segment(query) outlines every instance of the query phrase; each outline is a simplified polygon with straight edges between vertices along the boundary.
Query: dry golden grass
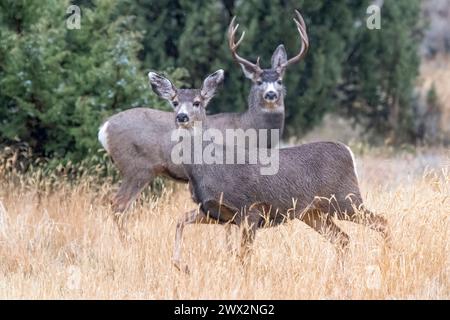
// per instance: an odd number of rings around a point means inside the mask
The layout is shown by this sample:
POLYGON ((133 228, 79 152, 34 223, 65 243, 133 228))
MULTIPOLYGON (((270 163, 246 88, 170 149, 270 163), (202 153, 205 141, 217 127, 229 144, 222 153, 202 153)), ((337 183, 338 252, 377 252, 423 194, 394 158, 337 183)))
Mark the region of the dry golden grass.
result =
MULTIPOLYGON (((169 186, 159 199, 144 199, 131 210, 128 229, 131 238, 126 244, 120 241, 106 201, 113 191, 112 187, 106 186, 96 191, 85 184, 75 187, 63 186, 52 194, 41 195, 39 204, 36 189, 12 185, 7 181, 0 181, 0 299, 19 298, 44 299, 52 298, 149 299, 360 299, 394 299, 401 298, 450 299, 450 187, 449 154, 441 151, 413 156, 366 156, 358 160, 362 189, 368 206, 375 211, 385 213, 390 222, 393 233, 393 248, 385 252, 379 235, 363 227, 348 223, 339 223, 350 234, 352 242, 343 270, 335 270, 335 251, 329 243, 297 220, 279 227, 258 232, 250 265, 245 271, 235 257, 227 253, 223 227, 208 225, 188 226, 185 231, 183 257, 190 266, 191 275, 184 275, 171 266, 171 259, 176 219, 183 212, 194 207, 185 185, 169 186), (425 168, 430 164, 435 169, 425 168)), ((236 247, 239 238, 235 232, 236 247)))

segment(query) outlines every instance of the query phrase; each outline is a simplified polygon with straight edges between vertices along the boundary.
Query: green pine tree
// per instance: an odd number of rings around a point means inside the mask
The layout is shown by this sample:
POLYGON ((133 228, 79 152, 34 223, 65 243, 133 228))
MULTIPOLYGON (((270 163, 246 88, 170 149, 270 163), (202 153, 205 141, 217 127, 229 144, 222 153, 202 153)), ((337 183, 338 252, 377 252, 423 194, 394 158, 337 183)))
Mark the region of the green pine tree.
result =
POLYGON ((346 111, 356 122, 362 124, 377 136, 389 138, 392 143, 414 140, 415 136, 413 120, 414 110, 412 101, 413 97, 414 82, 417 76, 420 63, 418 52, 418 46, 420 42, 420 30, 418 26, 420 10, 420 0, 398 0, 396 1, 385 1, 381 11, 381 29, 369 30, 362 25, 354 45, 354 51, 350 57, 345 73, 347 88, 346 92, 347 96, 346 111))
POLYGON ((113 113, 134 106, 145 105, 160 106, 148 88, 146 76, 137 59, 137 53, 140 48, 140 34, 130 29, 131 22, 130 17, 116 16, 116 7, 113 1, 103 0, 94 1, 95 8, 82 8, 81 29, 69 30, 66 25, 66 10, 70 3, 66 1, 47 1, 39 2, 22 0, 2 2, 0 26, 1 37, 0 48, 1 65, 0 70, 0 113, 2 125, 0 129, 0 139, 7 142, 15 139, 28 142, 38 155, 62 157, 68 156, 74 159, 80 159, 100 148, 96 140, 97 129, 104 117, 113 113))
POLYGON ((365 0, 330 1, 326 0, 216 0, 212 1, 164 0, 83 0, 71 1, 81 7, 81 30, 69 30, 66 25, 68 1, 47 0, 38 2, 29 0, 3 0, 0 4, 0 143, 18 141, 28 142, 38 155, 81 159, 100 148, 96 139, 98 126, 106 116, 127 108, 141 105, 156 108, 168 108, 163 102, 152 94, 148 87, 146 75, 149 69, 168 72, 178 86, 199 87, 205 75, 219 68, 226 69, 225 86, 209 108, 211 113, 246 110, 250 83, 232 59, 227 44, 226 31, 232 16, 237 14, 241 32, 246 29, 246 37, 239 50, 240 54, 253 61, 260 55, 262 67, 269 67, 271 54, 279 43, 284 43, 290 57, 299 50, 300 42, 293 20, 294 9, 300 9, 307 23, 310 40, 310 50, 303 62, 290 68, 286 74, 287 134, 303 134, 322 119, 326 112, 339 111, 366 128, 367 132, 401 142, 414 139, 412 95, 419 64, 417 52, 420 30, 417 26, 420 7, 420 0, 385 1, 381 13, 381 30, 370 30, 365 27, 367 6, 373 1, 365 0))

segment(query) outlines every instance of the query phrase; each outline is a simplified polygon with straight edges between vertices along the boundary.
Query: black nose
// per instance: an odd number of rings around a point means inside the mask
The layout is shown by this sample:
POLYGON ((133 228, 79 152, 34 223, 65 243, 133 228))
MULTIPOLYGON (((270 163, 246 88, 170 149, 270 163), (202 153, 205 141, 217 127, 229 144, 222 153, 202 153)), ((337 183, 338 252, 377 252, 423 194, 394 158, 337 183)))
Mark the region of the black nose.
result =
POLYGON ((179 123, 184 123, 189 121, 189 118, 187 114, 183 113, 178 113, 176 117, 176 121, 179 123))
POLYGON ((270 91, 266 93, 264 97, 267 100, 274 100, 278 97, 277 96, 276 92, 272 91, 270 91))

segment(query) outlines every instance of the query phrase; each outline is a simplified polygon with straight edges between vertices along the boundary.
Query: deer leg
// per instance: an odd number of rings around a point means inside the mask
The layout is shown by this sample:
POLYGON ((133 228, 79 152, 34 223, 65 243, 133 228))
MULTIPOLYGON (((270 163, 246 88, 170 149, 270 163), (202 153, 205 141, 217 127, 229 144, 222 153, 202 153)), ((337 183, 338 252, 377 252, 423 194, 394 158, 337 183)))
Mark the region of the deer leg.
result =
POLYGON ((346 216, 345 219, 355 223, 363 225, 368 227, 373 230, 381 233, 387 245, 390 246, 391 242, 391 234, 389 226, 387 219, 380 215, 372 212, 366 208, 362 207, 361 211, 355 211, 354 208, 351 208, 351 214, 346 216))
POLYGON ((252 252, 252 247, 255 237, 256 232, 256 228, 250 227, 251 226, 247 226, 243 228, 241 238, 241 245, 240 249, 239 258, 242 264, 245 266, 248 264, 249 260, 250 253, 252 252))
POLYGON ((125 213, 128 209, 131 204, 138 196, 142 190, 153 178, 153 174, 148 172, 142 173, 141 173, 132 177, 125 177, 121 184, 119 189, 113 200, 113 214, 114 220, 120 232, 121 236, 123 236, 125 232, 125 227, 126 217, 125 213))
POLYGON ((336 225, 333 221, 329 214, 326 214, 319 210, 311 210, 301 217, 301 220, 317 232, 323 236, 333 244, 334 244, 337 252, 336 269, 339 270, 343 270, 344 266, 344 257, 347 252, 348 248, 349 240, 349 236, 336 225))
POLYGON ((200 208, 196 209, 190 211, 186 213, 178 220, 176 228, 174 249, 172 259, 173 264, 177 269, 186 272, 184 273, 189 273, 189 269, 188 269, 187 265, 182 266, 181 261, 182 239, 184 228, 187 225, 196 223, 201 224, 213 224, 217 223, 217 221, 208 217, 200 208))
POLYGON ((341 229, 334 223, 330 215, 326 214, 321 211, 317 210, 312 210, 307 212, 300 219, 309 226, 328 240, 335 245, 338 250, 339 254, 344 253, 349 243, 349 236, 341 229))
MULTIPOLYGON (((241 225, 242 230, 241 231, 241 243, 239 257, 241 262, 245 267, 249 261, 249 257, 252 251, 252 247, 255 237, 258 226, 256 219, 246 218, 241 225)), ((258 210, 258 212, 249 212, 249 217, 254 217, 259 219, 260 215, 258 210)))
POLYGON ((226 239, 227 252, 233 253, 234 252, 233 239, 233 232, 232 228, 233 226, 229 223, 228 223, 224 225, 226 234, 225 233, 226 239))
POLYGON ((235 208, 233 208, 225 204, 220 201, 212 200, 208 200, 202 203, 202 207, 204 211, 210 212, 214 212, 219 220, 224 224, 226 235, 226 245, 229 252, 233 252, 232 226, 235 225, 236 212, 239 211, 235 208))

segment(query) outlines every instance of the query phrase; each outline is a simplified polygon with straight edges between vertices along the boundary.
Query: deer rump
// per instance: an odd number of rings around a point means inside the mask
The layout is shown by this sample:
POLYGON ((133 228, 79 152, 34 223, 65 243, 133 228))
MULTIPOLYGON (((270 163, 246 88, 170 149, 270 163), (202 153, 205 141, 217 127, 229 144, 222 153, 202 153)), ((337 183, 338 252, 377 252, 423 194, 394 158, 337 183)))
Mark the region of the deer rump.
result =
POLYGON ((363 204, 358 184, 353 157, 348 147, 341 143, 329 142, 317 142, 279 150, 279 171, 274 175, 259 175, 259 165, 199 165, 195 170, 202 170, 201 181, 195 181, 195 175, 190 177, 190 186, 193 200, 200 205, 200 209, 211 218, 215 219, 219 224, 230 223, 239 225, 250 211, 258 212, 260 216, 256 221, 259 227, 266 225, 275 226, 288 219, 299 218, 301 214, 314 209, 326 213, 331 213, 340 216, 353 213, 354 207, 358 208, 363 204))

